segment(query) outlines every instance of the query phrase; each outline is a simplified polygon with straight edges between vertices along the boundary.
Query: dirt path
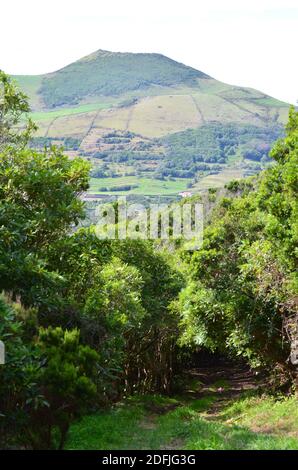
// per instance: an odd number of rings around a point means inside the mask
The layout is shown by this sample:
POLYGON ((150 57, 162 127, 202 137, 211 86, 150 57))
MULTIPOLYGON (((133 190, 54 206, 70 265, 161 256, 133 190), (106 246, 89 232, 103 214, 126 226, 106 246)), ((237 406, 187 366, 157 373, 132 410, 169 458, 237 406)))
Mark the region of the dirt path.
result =
POLYGON ((188 371, 180 380, 184 387, 171 396, 159 395, 137 395, 121 402, 108 410, 85 417, 71 427, 67 449, 110 450, 114 449, 125 450, 137 449, 148 450, 179 450, 183 449, 202 450, 241 450, 298 449, 297 412, 296 400, 292 399, 274 402, 270 397, 256 393, 261 390, 266 391, 266 380, 253 373, 247 368, 239 365, 218 363, 214 365, 206 363, 206 367, 202 367, 188 371))
MULTIPOLYGON (((200 401, 205 402, 206 409, 202 410, 201 416, 208 420, 215 420, 219 419, 221 411, 235 400, 241 397, 244 392, 256 390, 264 386, 264 382, 253 372, 247 367, 226 365, 209 367, 203 367, 190 370, 186 373, 184 378, 186 385, 185 389, 177 396, 175 404, 163 403, 164 404, 149 403, 146 408, 147 412, 146 417, 141 421, 140 425, 141 429, 154 431, 158 426, 158 420, 160 416, 165 416, 173 410, 188 406, 200 401)), ((180 449, 182 440, 178 439, 173 442, 170 442, 166 449, 180 449)))
MULTIPOLYGON (((183 378, 186 385, 179 395, 175 395, 175 403, 169 403, 165 402, 159 403, 150 402, 146 404, 146 414, 139 425, 143 433, 160 433, 163 425, 162 422, 170 418, 172 411, 180 412, 187 409, 194 409, 205 421, 206 425, 213 423, 220 426, 222 422, 221 415, 224 409, 242 396, 245 392, 257 390, 265 385, 263 380, 262 380, 246 366, 222 365, 208 366, 195 369, 188 371, 183 378)), ((183 448, 184 444, 184 438, 179 437, 179 428, 176 436, 170 438, 162 447, 163 449, 176 450, 183 448)), ((182 413, 182 417, 174 419, 173 426, 176 426, 180 419, 184 420, 182 413)))
POLYGON ((205 414, 215 418, 225 405, 226 405, 233 400, 239 398, 244 392, 257 389, 264 386, 264 382, 253 372, 248 367, 238 366, 226 366, 218 366, 195 369, 189 371, 190 382, 197 383, 197 386, 191 387, 186 390, 186 396, 195 399, 201 399, 212 395, 215 399, 205 414))
POLYGON ((204 125, 205 123, 206 125, 206 123, 203 113, 196 100, 192 95, 189 95, 198 113, 199 117, 204 125))

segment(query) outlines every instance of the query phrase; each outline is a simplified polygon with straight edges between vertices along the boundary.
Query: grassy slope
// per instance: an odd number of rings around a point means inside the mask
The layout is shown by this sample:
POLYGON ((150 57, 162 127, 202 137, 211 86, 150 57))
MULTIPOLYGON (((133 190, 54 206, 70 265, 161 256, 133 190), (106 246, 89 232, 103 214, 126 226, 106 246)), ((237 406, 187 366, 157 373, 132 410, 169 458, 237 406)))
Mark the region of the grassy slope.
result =
MULTIPOLYGON (((53 110, 36 108, 35 103, 42 98, 36 93, 29 93, 33 110, 32 116, 37 122, 46 121, 50 122, 54 117, 70 116, 71 125, 69 129, 65 129, 65 136, 76 134, 81 138, 85 136, 84 129, 73 131, 77 126, 77 121, 82 118, 82 113, 86 113, 86 122, 88 126, 92 125, 92 119, 87 112, 98 111, 98 115, 93 127, 102 127, 109 129, 128 130, 149 138, 160 137, 176 132, 198 127, 209 122, 251 124, 262 127, 278 123, 282 124, 287 120, 288 106, 275 100, 269 102, 265 105, 262 96, 255 98, 253 94, 247 97, 245 102, 237 98, 233 98, 226 102, 224 89, 219 97, 214 94, 212 88, 205 91, 185 89, 181 90, 173 88, 165 94, 147 95, 143 94, 136 103, 125 108, 116 106, 127 96, 105 98, 98 96, 97 100, 72 106, 57 107, 53 110)), ((49 132, 54 138, 56 135, 56 129, 52 127, 49 132)), ((226 84, 226 94, 229 95, 229 86, 226 84)))
POLYGON ((100 50, 65 67, 59 71, 44 76, 41 90, 46 106, 58 106, 62 104, 74 104, 88 95, 100 95, 107 96, 120 95, 131 90, 146 89, 153 85, 160 86, 174 86, 186 83, 192 85, 197 78, 207 77, 204 73, 179 63, 159 54, 148 54, 114 53, 100 50))
POLYGON ((243 175, 243 170, 236 168, 227 168, 217 174, 211 175, 206 176, 200 179, 199 182, 194 184, 191 189, 194 193, 198 190, 202 190, 210 188, 221 188, 225 186, 229 181, 233 180, 237 180, 243 178, 244 174, 243 175))
POLYGON ((42 121, 50 121, 55 118, 72 115, 79 115, 103 109, 110 108, 111 104, 108 102, 103 102, 101 103, 91 103, 69 108, 64 108, 58 109, 51 111, 44 111, 46 112, 38 111, 32 112, 30 115, 32 119, 36 122, 40 123, 42 121))
MULTIPOLYGON (((98 110, 113 104, 128 103, 133 97, 141 99, 131 107, 135 115, 131 121, 131 130, 151 136, 163 135, 166 133, 201 125, 204 120, 208 121, 213 120, 223 122, 242 120, 262 124, 262 117, 270 117, 270 111, 274 111, 272 119, 278 111, 280 121, 284 119, 283 112, 287 105, 255 90, 228 85, 217 81, 199 71, 158 54, 111 53, 106 51, 97 51, 53 73, 40 76, 17 76, 16 78, 20 85, 30 97, 33 110, 47 113, 53 107, 62 113, 74 115, 85 111, 80 105, 92 104, 98 110), (164 123, 164 128, 160 131, 160 123, 164 123)), ((114 112, 110 125, 114 128, 113 121, 117 122, 118 117, 117 112, 121 114, 121 108, 114 112)), ((37 120, 49 118, 46 116, 36 115, 37 120)))
POLYGON ((245 396, 227 404, 216 416, 207 414, 217 402, 216 394, 219 387, 223 388, 227 385, 219 382, 210 387, 209 394, 199 399, 186 400, 184 396, 173 398, 157 396, 135 397, 127 400, 108 411, 86 417, 72 426, 67 445, 67 449, 98 449, 102 450, 129 449, 170 449, 211 450, 288 449, 298 449, 298 416, 297 399, 293 397, 278 402, 272 398, 264 396, 259 397, 245 396))

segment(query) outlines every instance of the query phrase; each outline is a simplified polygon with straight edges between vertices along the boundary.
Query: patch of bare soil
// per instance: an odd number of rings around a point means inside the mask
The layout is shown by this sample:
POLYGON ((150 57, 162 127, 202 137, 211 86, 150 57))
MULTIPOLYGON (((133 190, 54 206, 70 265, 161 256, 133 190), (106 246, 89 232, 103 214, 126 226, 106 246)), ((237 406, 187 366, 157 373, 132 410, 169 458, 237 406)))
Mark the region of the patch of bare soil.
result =
POLYGON ((148 416, 146 416, 146 420, 141 421, 141 422, 139 425, 142 429, 147 430, 157 429, 155 428, 157 427, 156 420, 156 416, 152 415, 148 416))
POLYGON ((184 440, 180 438, 176 438, 172 440, 165 446, 163 446, 163 450, 176 450, 183 449, 184 441, 184 440))
POLYGON ((215 418, 222 409, 226 405, 232 400, 239 398, 244 391, 257 390, 264 387, 266 383, 264 379, 260 378, 257 374, 247 367, 243 366, 223 366, 225 365, 195 369, 190 371, 190 377, 194 384, 197 382, 199 384, 197 389, 193 387, 186 391, 192 398, 197 399, 212 395, 216 399, 210 406, 209 410, 206 411, 206 417, 215 418))

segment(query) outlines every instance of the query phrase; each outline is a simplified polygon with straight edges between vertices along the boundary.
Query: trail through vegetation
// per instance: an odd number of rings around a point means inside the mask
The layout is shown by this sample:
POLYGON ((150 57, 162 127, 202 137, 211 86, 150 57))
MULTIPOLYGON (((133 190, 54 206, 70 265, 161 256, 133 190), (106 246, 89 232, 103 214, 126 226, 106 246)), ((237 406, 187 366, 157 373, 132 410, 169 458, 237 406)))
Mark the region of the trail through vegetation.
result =
POLYGON ((125 449, 169 450, 194 449, 231 449, 298 449, 297 401, 294 397, 277 401, 265 395, 266 383, 246 367, 229 365, 194 369, 189 372, 185 387, 179 394, 169 397, 158 395, 136 396, 125 399, 107 411, 85 417, 71 427, 66 449, 104 449, 108 450, 125 449))
MULTIPOLYGON (((228 183, 223 190, 211 189, 203 194, 183 198, 177 206, 170 206, 166 236, 162 235, 165 213, 161 208, 157 224, 157 236, 151 236, 152 221, 142 224, 137 213, 123 222, 122 214, 132 208, 124 201, 102 206, 103 214, 110 210, 114 219, 106 228, 114 230, 107 237, 98 232, 98 220, 88 223, 83 195, 89 188, 91 166, 86 159, 67 157, 61 148, 51 146, 38 152, 29 146, 36 127, 29 117, 30 108, 26 97, 4 73, 0 71, 0 338, 5 344, 5 366, 0 368, 0 448, 52 449, 72 448, 83 449, 156 449, 163 448, 212 449, 297 449, 298 414, 296 397, 290 395, 298 388, 296 359, 298 355, 298 257, 298 112, 291 108, 284 138, 278 140, 271 151, 272 165, 258 176, 228 183), (196 203, 203 204, 205 213, 203 242, 199 248, 174 235, 176 211, 178 224, 183 231, 188 225, 181 216, 189 203, 193 209, 196 203), (249 365, 250 369, 230 368, 217 362, 217 368, 202 370, 202 355, 211 353, 219 357, 227 357, 249 365), (271 396, 260 396, 262 380, 250 371, 258 371, 268 377, 271 396), (190 369, 192 363, 198 368, 189 375, 181 372, 190 369)), ((197 224, 190 212, 189 225, 197 224)))

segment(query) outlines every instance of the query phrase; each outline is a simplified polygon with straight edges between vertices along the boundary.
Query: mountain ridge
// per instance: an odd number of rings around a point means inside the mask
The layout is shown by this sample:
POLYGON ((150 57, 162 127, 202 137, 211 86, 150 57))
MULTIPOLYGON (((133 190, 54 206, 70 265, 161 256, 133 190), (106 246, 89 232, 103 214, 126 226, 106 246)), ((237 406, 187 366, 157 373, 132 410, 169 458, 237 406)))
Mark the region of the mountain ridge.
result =
MULTIPOLYGON (((125 93, 148 89, 154 86, 170 87, 181 85, 195 86, 197 83, 196 79, 209 78, 206 74, 160 54, 150 53, 118 53, 102 50, 98 50, 54 72, 40 75, 40 86, 37 92, 41 97, 46 108, 51 109, 66 105, 73 106, 92 96, 119 96, 125 93)), ((23 77, 15 77, 21 81, 23 77)))

